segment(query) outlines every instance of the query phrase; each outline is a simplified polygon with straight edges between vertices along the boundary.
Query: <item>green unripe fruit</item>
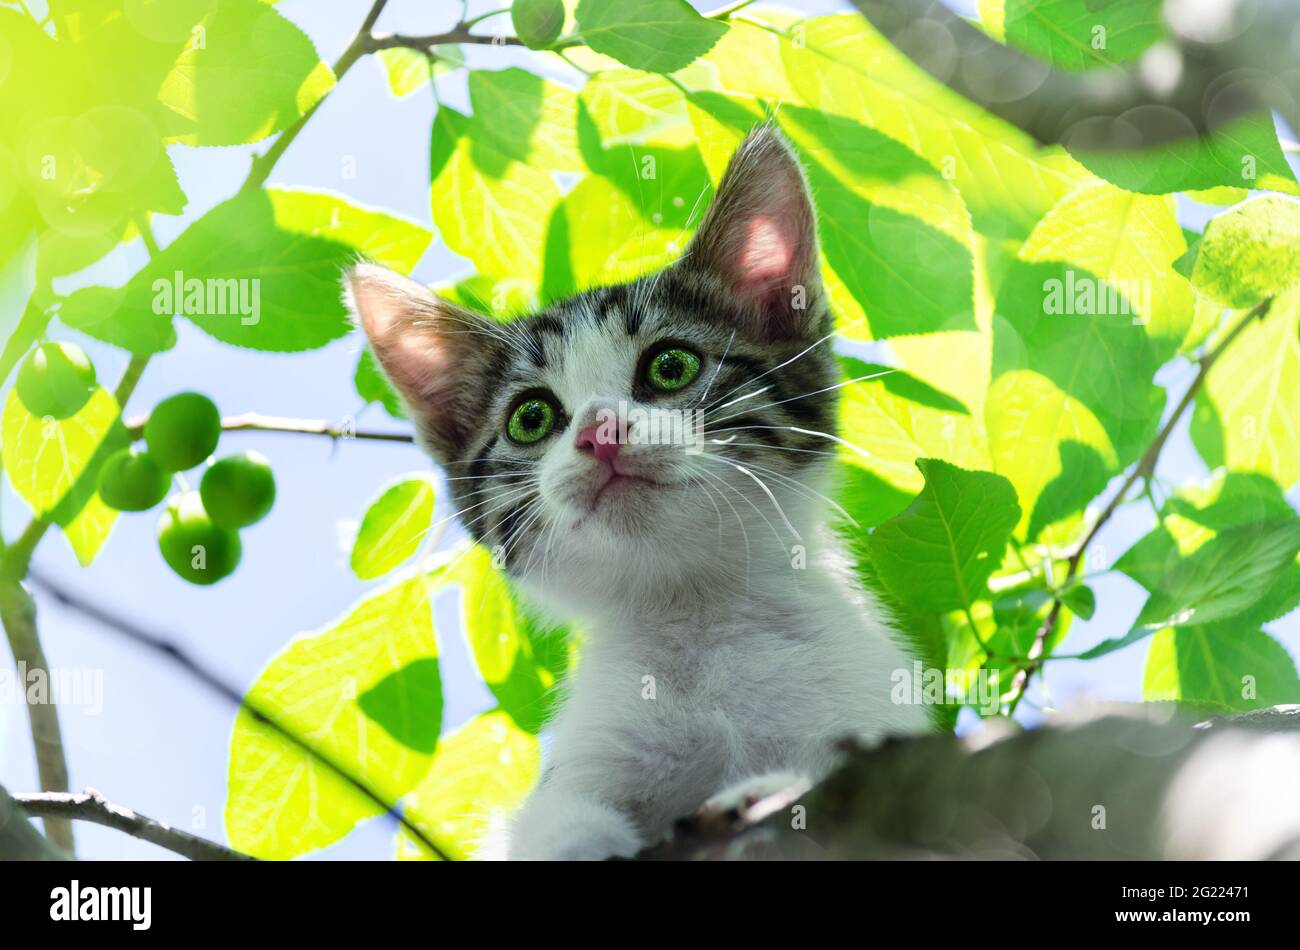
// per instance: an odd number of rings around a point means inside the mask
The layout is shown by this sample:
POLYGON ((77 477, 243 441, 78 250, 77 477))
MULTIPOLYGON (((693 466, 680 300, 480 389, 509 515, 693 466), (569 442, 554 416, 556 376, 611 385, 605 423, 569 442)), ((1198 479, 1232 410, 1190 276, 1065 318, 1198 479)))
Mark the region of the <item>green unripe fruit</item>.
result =
POLYGON ((122 511, 144 511, 159 503, 166 496, 170 483, 170 477, 147 452, 136 447, 128 447, 113 453, 105 462, 99 474, 98 489, 101 500, 110 507, 122 511))
POLYGON ((19 399, 31 414, 38 417, 69 418, 85 406, 96 386, 96 376, 94 368, 84 351, 73 343, 46 343, 34 349, 21 366, 16 381, 16 388, 19 399))
POLYGON ((565 22, 565 8, 562 0, 514 0, 511 11, 512 24, 520 41, 532 49, 539 50, 549 48, 558 38, 565 22))
POLYGON ((210 399, 198 393, 188 392, 175 395, 159 403, 154 409, 145 425, 144 434, 149 453, 164 470, 174 472, 188 470, 205 460, 215 451, 221 432, 220 413, 210 399))
POLYGON ((204 473, 200 487, 202 502, 212 521, 219 526, 232 529, 242 528, 261 520, 270 510, 275 500, 275 483, 272 470, 266 458, 259 453, 250 451, 220 459, 204 473))
POLYGON ((158 525, 158 542, 163 558, 176 574, 195 585, 211 585, 232 574, 241 559, 242 547, 237 531, 219 527, 213 523, 204 508, 198 492, 190 491, 170 499, 158 525))

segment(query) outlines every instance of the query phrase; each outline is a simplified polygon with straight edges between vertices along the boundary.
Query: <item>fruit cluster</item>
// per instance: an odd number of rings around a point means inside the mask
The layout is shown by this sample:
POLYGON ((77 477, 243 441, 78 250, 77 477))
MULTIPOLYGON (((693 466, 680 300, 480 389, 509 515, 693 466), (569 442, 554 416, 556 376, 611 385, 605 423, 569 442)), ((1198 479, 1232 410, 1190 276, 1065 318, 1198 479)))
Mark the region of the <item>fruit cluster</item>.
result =
MULTIPOLYGON (((243 553, 238 531, 260 520, 270 511, 275 499, 275 480, 267 460, 257 452, 246 452, 221 458, 204 471, 198 491, 186 490, 169 497, 158 526, 158 544, 165 562, 182 578, 198 585, 210 585, 232 574, 243 553)), ((187 471, 213 456, 222 431, 220 413, 210 399, 193 391, 170 396, 155 407, 144 427, 144 450, 134 445, 118 450, 105 460, 98 477, 99 496, 106 505, 125 512, 146 511, 166 498, 175 473, 187 471)), ((16 383, 19 399, 34 416, 66 419, 86 405, 97 384, 93 366, 82 349, 70 343, 44 343, 32 351, 20 369, 16 383)))

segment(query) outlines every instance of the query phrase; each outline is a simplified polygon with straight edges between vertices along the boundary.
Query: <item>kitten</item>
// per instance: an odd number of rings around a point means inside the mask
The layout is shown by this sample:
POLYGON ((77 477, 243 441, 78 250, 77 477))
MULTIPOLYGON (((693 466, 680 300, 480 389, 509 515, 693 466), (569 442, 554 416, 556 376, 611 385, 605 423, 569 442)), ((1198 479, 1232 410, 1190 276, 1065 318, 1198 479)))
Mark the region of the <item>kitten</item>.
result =
POLYGON ((540 785, 508 825, 509 858, 599 858, 632 855, 728 785, 783 771, 817 779, 833 767, 835 741, 851 734, 870 740, 931 728, 924 709, 890 702, 891 673, 912 667, 875 599, 852 584, 825 518, 839 374, 832 348, 833 321, 820 283, 814 212, 800 165, 778 132, 768 126, 751 133, 732 158, 711 207, 683 258, 668 269, 627 284, 595 288, 507 325, 473 314, 382 268, 361 264, 347 277, 350 302, 379 362, 409 409, 421 442, 444 469, 467 530, 489 548, 528 598, 586 631, 580 660, 552 726, 553 742, 540 785), (647 411, 660 420, 703 414, 702 428, 658 427, 681 435, 674 444, 653 444, 647 411), (623 433, 609 421, 621 405, 632 422, 623 433))

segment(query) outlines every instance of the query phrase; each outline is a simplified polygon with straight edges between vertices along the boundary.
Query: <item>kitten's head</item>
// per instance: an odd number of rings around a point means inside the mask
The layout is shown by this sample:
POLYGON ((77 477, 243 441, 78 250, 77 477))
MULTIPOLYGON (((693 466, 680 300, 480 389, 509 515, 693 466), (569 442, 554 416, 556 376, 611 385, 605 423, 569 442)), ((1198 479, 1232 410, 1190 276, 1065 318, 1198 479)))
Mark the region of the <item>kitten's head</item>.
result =
POLYGON ((423 445, 442 467, 465 528, 496 553, 498 563, 542 600, 601 609, 748 578, 762 558, 789 566, 788 551, 812 525, 834 430, 836 366, 828 338, 832 324, 819 278, 815 218, 802 171, 780 134, 768 126, 751 133, 735 154, 709 211, 682 259, 663 271, 626 284, 593 289, 506 324, 469 312, 380 267, 360 265, 348 277, 349 300, 385 372, 403 399, 423 445))

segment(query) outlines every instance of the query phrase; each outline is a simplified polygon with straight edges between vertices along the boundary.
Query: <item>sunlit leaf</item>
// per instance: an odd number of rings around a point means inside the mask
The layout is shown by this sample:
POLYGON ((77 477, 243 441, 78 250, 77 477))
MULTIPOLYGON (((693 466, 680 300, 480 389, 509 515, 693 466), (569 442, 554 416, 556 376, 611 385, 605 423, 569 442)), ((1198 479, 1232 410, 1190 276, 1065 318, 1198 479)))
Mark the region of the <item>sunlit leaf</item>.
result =
MULTIPOLYGON (((422 779, 429 767, 441 725, 442 702, 435 637, 425 578, 406 580, 360 602, 336 622, 319 631, 296 638, 273 659, 247 693, 247 700, 393 806, 422 779)), ((362 821, 381 813, 381 809, 317 756, 311 754, 244 710, 236 716, 231 744, 225 824, 232 847, 258 857, 280 859, 295 857, 337 842, 362 821)))
POLYGON ((360 254, 403 272, 412 269, 432 238, 428 231, 415 223, 356 205, 329 193, 275 188, 242 192, 208 212, 165 249, 120 292, 111 288, 87 288, 68 298, 74 326, 96 336, 143 353, 174 343, 169 326, 173 315, 183 315, 212 336, 227 343, 253 349, 285 352, 317 348, 353 329, 341 298, 339 276, 360 254))
MULTIPOLYGON (((519 727, 507 712, 495 710, 480 714, 441 739, 426 778, 406 797, 406 814, 454 860, 475 857, 487 837, 522 800, 536 782, 540 771, 540 743, 536 735, 519 727)), ((405 833, 398 843, 398 857, 428 857, 427 850, 405 833)))
POLYGON ((491 553, 477 546, 457 566, 453 577, 461 586, 462 620, 479 672, 504 711, 523 729, 535 733, 541 729, 556 699, 555 686, 568 665, 568 645, 563 631, 548 630, 533 620, 517 601, 505 577, 492 562, 491 553))
POLYGON ((175 139, 193 145, 232 145, 255 142, 291 125, 315 106, 334 85, 334 74, 320 59, 310 39, 299 28, 260 0, 221 0, 196 28, 193 42, 188 43, 161 87, 160 98, 177 115, 175 139))
POLYGON ((840 436, 854 447, 841 447, 838 454, 843 465, 840 495, 845 508, 863 525, 874 525, 901 512, 924 485, 924 477, 915 464, 918 458, 939 458, 966 469, 985 469, 990 466, 981 423, 962 403, 906 373, 848 358, 842 361, 846 378, 860 380, 843 387, 840 408, 840 436))
POLYGON ((61 420, 34 417, 22 404, 15 389, 11 389, 5 402, 0 432, 5 470, 16 492, 38 515, 50 512, 71 489, 121 414, 114 396, 98 387, 83 408, 71 417, 61 420))
POLYGON ((576 171, 585 168, 577 148, 576 129, 577 96, 572 90, 517 67, 498 71, 474 70, 469 74, 469 94, 474 113, 475 147, 483 149, 474 156, 481 168, 492 173, 503 173, 505 169, 498 167, 501 161, 523 162, 531 168, 576 171))
POLYGON ((799 25, 800 44, 784 40, 781 45, 787 75, 806 106, 858 121, 899 141, 928 161, 956 185, 969 209, 975 229, 995 237, 1024 238, 1047 210, 1090 176, 1060 149, 1043 149, 1023 134, 948 90, 897 51, 860 16, 838 16, 809 20, 799 25))
POLYGON ((1286 490, 1300 478, 1300 385, 1295 384, 1300 375, 1300 287, 1294 287, 1277 298, 1268 315, 1248 326, 1215 363, 1197 397, 1191 428, 1192 440, 1202 457, 1212 468, 1223 465, 1234 471, 1265 473, 1286 490))
POLYGON ((1293 660, 1281 643, 1262 631, 1225 623, 1207 626, 1191 626, 1161 631, 1154 637, 1148 651, 1143 679, 1143 699, 1150 701, 1176 701, 1240 712, 1277 705, 1300 702, 1300 680, 1293 660))
POLYGON ((433 130, 434 163, 431 196, 433 219, 446 246, 472 261, 483 274, 519 278, 536 285, 540 280, 547 223, 561 192, 549 174, 501 153, 475 136, 466 117, 445 107, 439 110, 433 130))
POLYGON ((1162 362, 1176 350, 1189 329, 1194 297, 1186 279, 1174 270, 1173 264, 1188 248, 1175 216, 1174 202, 1171 198, 1135 195, 1101 182, 1082 186, 1061 201, 1039 222, 1019 253, 1022 259, 1035 262, 1056 261, 1082 268, 1120 293, 1118 309, 1099 306, 1097 313, 1126 313, 1145 326, 1152 340, 1157 364, 1162 362))
POLYGON ((387 488, 369 506, 363 518, 351 552, 350 562, 353 571, 359 579, 373 579, 389 572, 414 555, 430 528, 435 499, 433 486, 426 477, 404 479, 387 488))

